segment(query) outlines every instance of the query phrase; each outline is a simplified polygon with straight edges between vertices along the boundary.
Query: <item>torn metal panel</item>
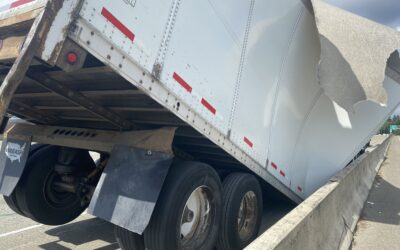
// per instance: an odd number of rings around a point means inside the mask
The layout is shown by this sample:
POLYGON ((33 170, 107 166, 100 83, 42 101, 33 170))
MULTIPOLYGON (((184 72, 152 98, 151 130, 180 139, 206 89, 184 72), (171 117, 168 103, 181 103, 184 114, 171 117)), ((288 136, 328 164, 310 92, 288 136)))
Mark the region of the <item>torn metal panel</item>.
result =
POLYGON ((390 56, 396 49, 400 48, 400 32, 388 27, 351 13, 320 0, 312 0, 317 26, 320 35, 321 47, 321 58, 319 68, 319 81, 327 96, 342 107, 348 111, 352 110, 354 105, 362 101, 367 100, 373 101, 382 105, 387 104, 387 95, 383 85, 387 61, 390 56))

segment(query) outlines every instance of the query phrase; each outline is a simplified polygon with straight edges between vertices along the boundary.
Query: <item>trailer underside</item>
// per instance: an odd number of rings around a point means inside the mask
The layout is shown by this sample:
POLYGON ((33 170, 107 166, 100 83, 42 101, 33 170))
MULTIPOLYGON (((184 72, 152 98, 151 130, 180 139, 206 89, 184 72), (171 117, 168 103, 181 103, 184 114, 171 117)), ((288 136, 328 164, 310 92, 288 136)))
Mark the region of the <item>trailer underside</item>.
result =
MULTIPOLYGON (((68 73, 56 67, 50 68, 36 61, 30 66, 28 73, 16 91, 8 110, 9 114, 35 124, 80 128, 85 128, 105 130, 122 130, 111 118, 115 116, 129 123, 133 129, 154 129, 167 126, 178 127, 173 147, 179 152, 184 152, 186 156, 209 164, 215 167, 236 167, 241 168, 242 166, 239 162, 170 112, 116 73, 92 56, 88 56, 82 69, 68 73), (96 106, 88 108, 85 104, 96 106), (47 84, 54 86, 49 88, 47 84)), ((12 66, 3 64, 0 67, 0 82, 4 79, 12 66)))

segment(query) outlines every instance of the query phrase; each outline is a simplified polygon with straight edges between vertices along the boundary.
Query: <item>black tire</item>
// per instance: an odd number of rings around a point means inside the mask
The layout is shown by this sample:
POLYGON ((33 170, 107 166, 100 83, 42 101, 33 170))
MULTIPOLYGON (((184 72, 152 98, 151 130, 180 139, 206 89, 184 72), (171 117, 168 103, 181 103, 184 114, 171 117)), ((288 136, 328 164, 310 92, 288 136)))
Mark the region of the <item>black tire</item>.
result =
MULTIPOLYGON (((209 250, 214 248, 217 240, 222 208, 222 196, 221 183, 219 177, 213 168, 205 164, 197 162, 175 162, 168 174, 158 201, 149 224, 144 233, 144 237, 146 249, 155 250, 175 250, 188 249, 209 250), (199 211, 207 207, 208 209, 206 215, 201 216, 191 215, 191 222, 188 218, 188 223, 193 223, 193 225, 204 225, 202 226, 195 226, 195 229, 183 237, 181 229, 184 211, 187 201, 194 194, 200 197, 205 197, 204 201, 205 206, 199 205, 199 211)), ((187 214, 194 212, 189 209, 186 209, 187 214)))
POLYGON ((9 208, 15 212, 17 214, 23 216, 25 216, 21 210, 17 203, 17 201, 16 197, 15 192, 12 192, 10 196, 3 196, 4 199, 9 208))
MULTIPOLYGON (((82 206, 80 198, 75 194, 64 192, 56 192, 51 186, 52 179, 58 177, 54 170, 60 148, 56 146, 46 146, 41 148, 30 157, 29 161, 18 185, 15 191, 18 204, 21 210, 26 216, 39 223, 49 225, 59 225, 67 223, 78 217, 86 208, 86 206, 82 206)), ((88 171, 96 166, 88 152, 80 154, 74 160, 73 164, 81 166, 83 170, 88 171)))
POLYGON ((115 226, 114 231, 116 239, 118 243, 122 250, 145 250, 144 241, 143 236, 137 234, 118 226, 115 226))
MULTIPOLYGON (((10 196, 3 196, 6 203, 9 207, 12 210, 16 213, 22 216, 27 216, 24 214, 23 213, 18 204, 15 189, 11 194, 10 196)), ((29 162, 29 158, 32 157, 33 154, 40 149, 46 146, 47 145, 39 144, 33 144, 31 146, 27 162, 29 162)))
MULTIPOLYGON (((237 250, 245 248, 249 244, 257 237, 262 218, 262 203, 262 193, 259 181, 256 177, 250 174, 239 173, 235 173, 226 177, 223 183, 223 215, 217 247, 218 250, 237 250), (242 222, 239 221, 239 213, 242 203, 245 199, 246 195, 246 201, 242 211, 245 210, 244 213, 248 213, 250 218, 247 222, 247 225, 242 219, 242 222)), ((245 220, 248 217, 244 216, 245 220)))

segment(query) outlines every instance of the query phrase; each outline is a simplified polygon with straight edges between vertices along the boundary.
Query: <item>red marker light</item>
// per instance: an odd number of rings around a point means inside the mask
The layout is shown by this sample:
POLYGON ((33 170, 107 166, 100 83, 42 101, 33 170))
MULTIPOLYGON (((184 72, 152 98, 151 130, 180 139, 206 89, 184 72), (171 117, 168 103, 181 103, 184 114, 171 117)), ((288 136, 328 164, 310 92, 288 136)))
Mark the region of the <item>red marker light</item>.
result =
POLYGON ((78 58, 76 54, 72 52, 71 52, 67 54, 67 61, 71 64, 73 64, 77 62, 78 60, 78 58))

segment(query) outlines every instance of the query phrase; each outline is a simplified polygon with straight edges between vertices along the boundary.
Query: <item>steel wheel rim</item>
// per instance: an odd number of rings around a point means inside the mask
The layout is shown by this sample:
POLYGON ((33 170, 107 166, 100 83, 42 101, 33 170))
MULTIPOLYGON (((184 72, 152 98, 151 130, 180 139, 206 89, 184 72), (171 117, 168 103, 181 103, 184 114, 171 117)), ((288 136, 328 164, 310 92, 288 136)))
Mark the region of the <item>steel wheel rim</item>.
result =
POLYGON ((43 189, 43 194, 45 199, 48 204, 49 205, 54 208, 64 208, 69 206, 77 200, 77 196, 73 194, 67 192, 57 191, 54 187, 54 182, 60 177, 53 171, 49 173, 45 180, 45 183, 43 189))
POLYGON ((257 223, 258 209, 257 198, 256 194, 252 191, 248 191, 243 197, 240 206, 238 216, 238 234, 241 240, 244 241, 248 240, 252 235, 255 229, 256 223, 257 223))
POLYGON ((215 208, 215 204, 212 199, 211 191, 206 186, 202 186, 195 189, 191 194, 186 202, 182 212, 180 228, 181 244, 182 247, 189 246, 193 244, 194 239, 206 239, 207 234, 209 231, 211 226, 213 213, 212 212, 215 208))

